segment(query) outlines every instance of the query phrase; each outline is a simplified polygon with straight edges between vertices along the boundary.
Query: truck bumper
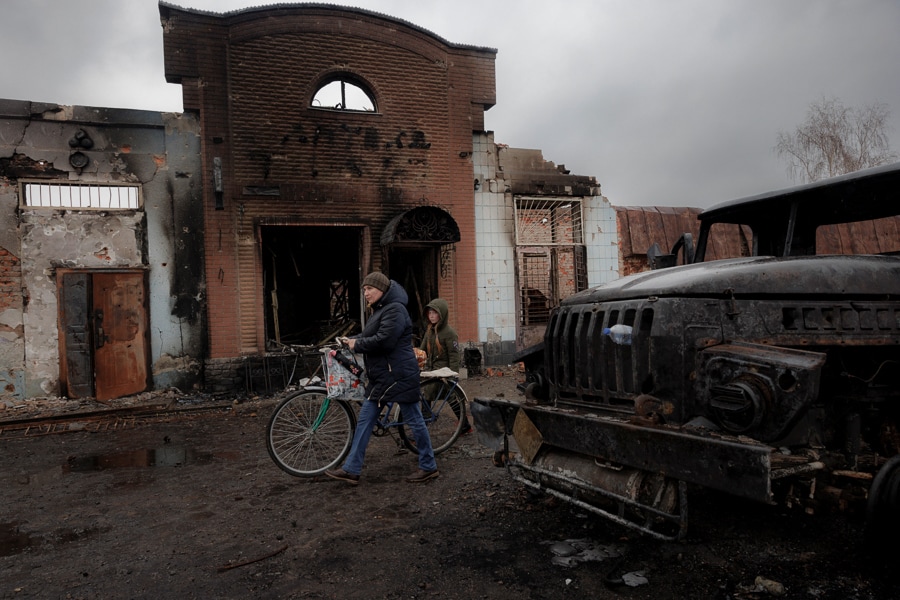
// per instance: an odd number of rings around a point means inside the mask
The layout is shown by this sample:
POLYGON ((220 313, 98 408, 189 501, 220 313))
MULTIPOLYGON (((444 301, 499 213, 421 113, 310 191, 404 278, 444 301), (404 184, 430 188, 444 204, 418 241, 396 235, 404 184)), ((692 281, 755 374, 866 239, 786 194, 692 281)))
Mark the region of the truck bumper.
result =
MULTIPOLYGON (((769 502, 773 500, 771 485, 773 477, 771 458, 773 448, 748 439, 722 435, 700 428, 693 428, 636 424, 623 419, 500 398, 477 398, 470 404, 479 441, 493 450, 508 450, 511 436, 518 451, 514 460, 525 469, 547 470, 547 465, 559 464, 559 460, 547 456, 584 456, 599 468, 616 465, 714 489, 756 501, 769 502)), ((556 468, 560 477, 589 481, 593 478, 582 468, 573 470, 556 468)))

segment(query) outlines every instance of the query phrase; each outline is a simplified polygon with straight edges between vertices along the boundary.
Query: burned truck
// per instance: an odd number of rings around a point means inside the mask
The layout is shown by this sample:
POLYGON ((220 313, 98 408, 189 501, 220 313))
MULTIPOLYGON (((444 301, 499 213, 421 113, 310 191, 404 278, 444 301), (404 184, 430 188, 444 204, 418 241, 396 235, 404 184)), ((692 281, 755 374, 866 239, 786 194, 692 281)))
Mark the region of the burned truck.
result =
POLYGON ((479 439, 495 450, 495 461, 533 491, 552 494, 621 524, 661 539, 682 539, 687 533, 689 495, 704 487, 751 500, 817 511, 830 506, 855 507, 868 519, 868 532, 874 535, 900 530, 900 230, 900 167, 899 163, 718 205, 701 212, 697 238, 686 232, 668 253, 652 247, 647 256, 652 269, 570 296, 554 309, 542 343, 521 353, 528 377, 523 398, 476 398, 471 406, 479 439), (726 226, 745 241, 743 256, 706 261, 717 230, 726 226))

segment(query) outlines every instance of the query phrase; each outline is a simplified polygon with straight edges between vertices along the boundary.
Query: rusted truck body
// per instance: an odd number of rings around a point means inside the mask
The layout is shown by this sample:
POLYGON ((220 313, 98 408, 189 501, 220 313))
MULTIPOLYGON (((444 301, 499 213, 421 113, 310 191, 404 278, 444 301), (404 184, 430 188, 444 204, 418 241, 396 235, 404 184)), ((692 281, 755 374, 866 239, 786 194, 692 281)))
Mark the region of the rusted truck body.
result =
POLYGON ((698 485, 756 501, 817 509, 825 503, 860 505, 880 532, 896 530, 900 511, 900 257, 900 167, 899 163, 719 205, 701 213, 698 239, 685 234, 669 254, 653 248, 647 255, 654 269, 573 295, 554 309, 542 344, 522 353, 528 381, 523 398, 476 398, 471 406, 480 441, 495 449, 495 461, 528 487, 552 494, 662 540, 686 536, 688 491, 698 485), (842 223, 862 223, 894 250, 878 254, 816 254, 827 229, 842 223), (713 228, 728 225, 746 237, 746 256, 705 262, 713 228), (608 329, 624 324, 631 340, 614 340, 608 329))

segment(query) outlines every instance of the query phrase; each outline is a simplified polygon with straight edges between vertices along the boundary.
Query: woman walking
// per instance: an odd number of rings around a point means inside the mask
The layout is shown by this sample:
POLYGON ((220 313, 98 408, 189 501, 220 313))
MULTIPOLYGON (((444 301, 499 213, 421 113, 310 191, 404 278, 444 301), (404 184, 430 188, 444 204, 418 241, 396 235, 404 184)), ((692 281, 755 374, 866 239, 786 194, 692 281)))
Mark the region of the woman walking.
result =
POLYGON ((347 339, 347 346, 353 351, 364 355, 368 382, 366 390, 367 399, 362 403, 350 452, 342 468, 324 472, 329 477, 357 485, 364 462, 365 453, 376 421, 383 406, 391 400, 399 404, 404 425, 411 430, 418 450, 418 470, 407 478, 407 482, 423 482, 439 476, 430 438, 420 407, 420 372, 412 344, 412 323, 407 310, 408 295, 401 285, 379 272, 372 272, 363 280, 363 293, 368 306, 374 310, 360 335, 347 339))

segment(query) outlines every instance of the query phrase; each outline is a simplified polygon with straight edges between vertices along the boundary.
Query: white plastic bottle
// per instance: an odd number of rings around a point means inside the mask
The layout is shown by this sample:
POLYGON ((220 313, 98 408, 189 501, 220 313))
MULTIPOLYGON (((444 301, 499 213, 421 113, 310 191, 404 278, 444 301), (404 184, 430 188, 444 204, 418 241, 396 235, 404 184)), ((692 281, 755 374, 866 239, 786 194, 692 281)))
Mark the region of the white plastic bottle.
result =
POLYGON ((604 335, 608 335, 613 342, 619 345, 631 345, 632 341, 632 327, 624 324, 617 324, 609 328, 605 328, 601 331, 604 335))

